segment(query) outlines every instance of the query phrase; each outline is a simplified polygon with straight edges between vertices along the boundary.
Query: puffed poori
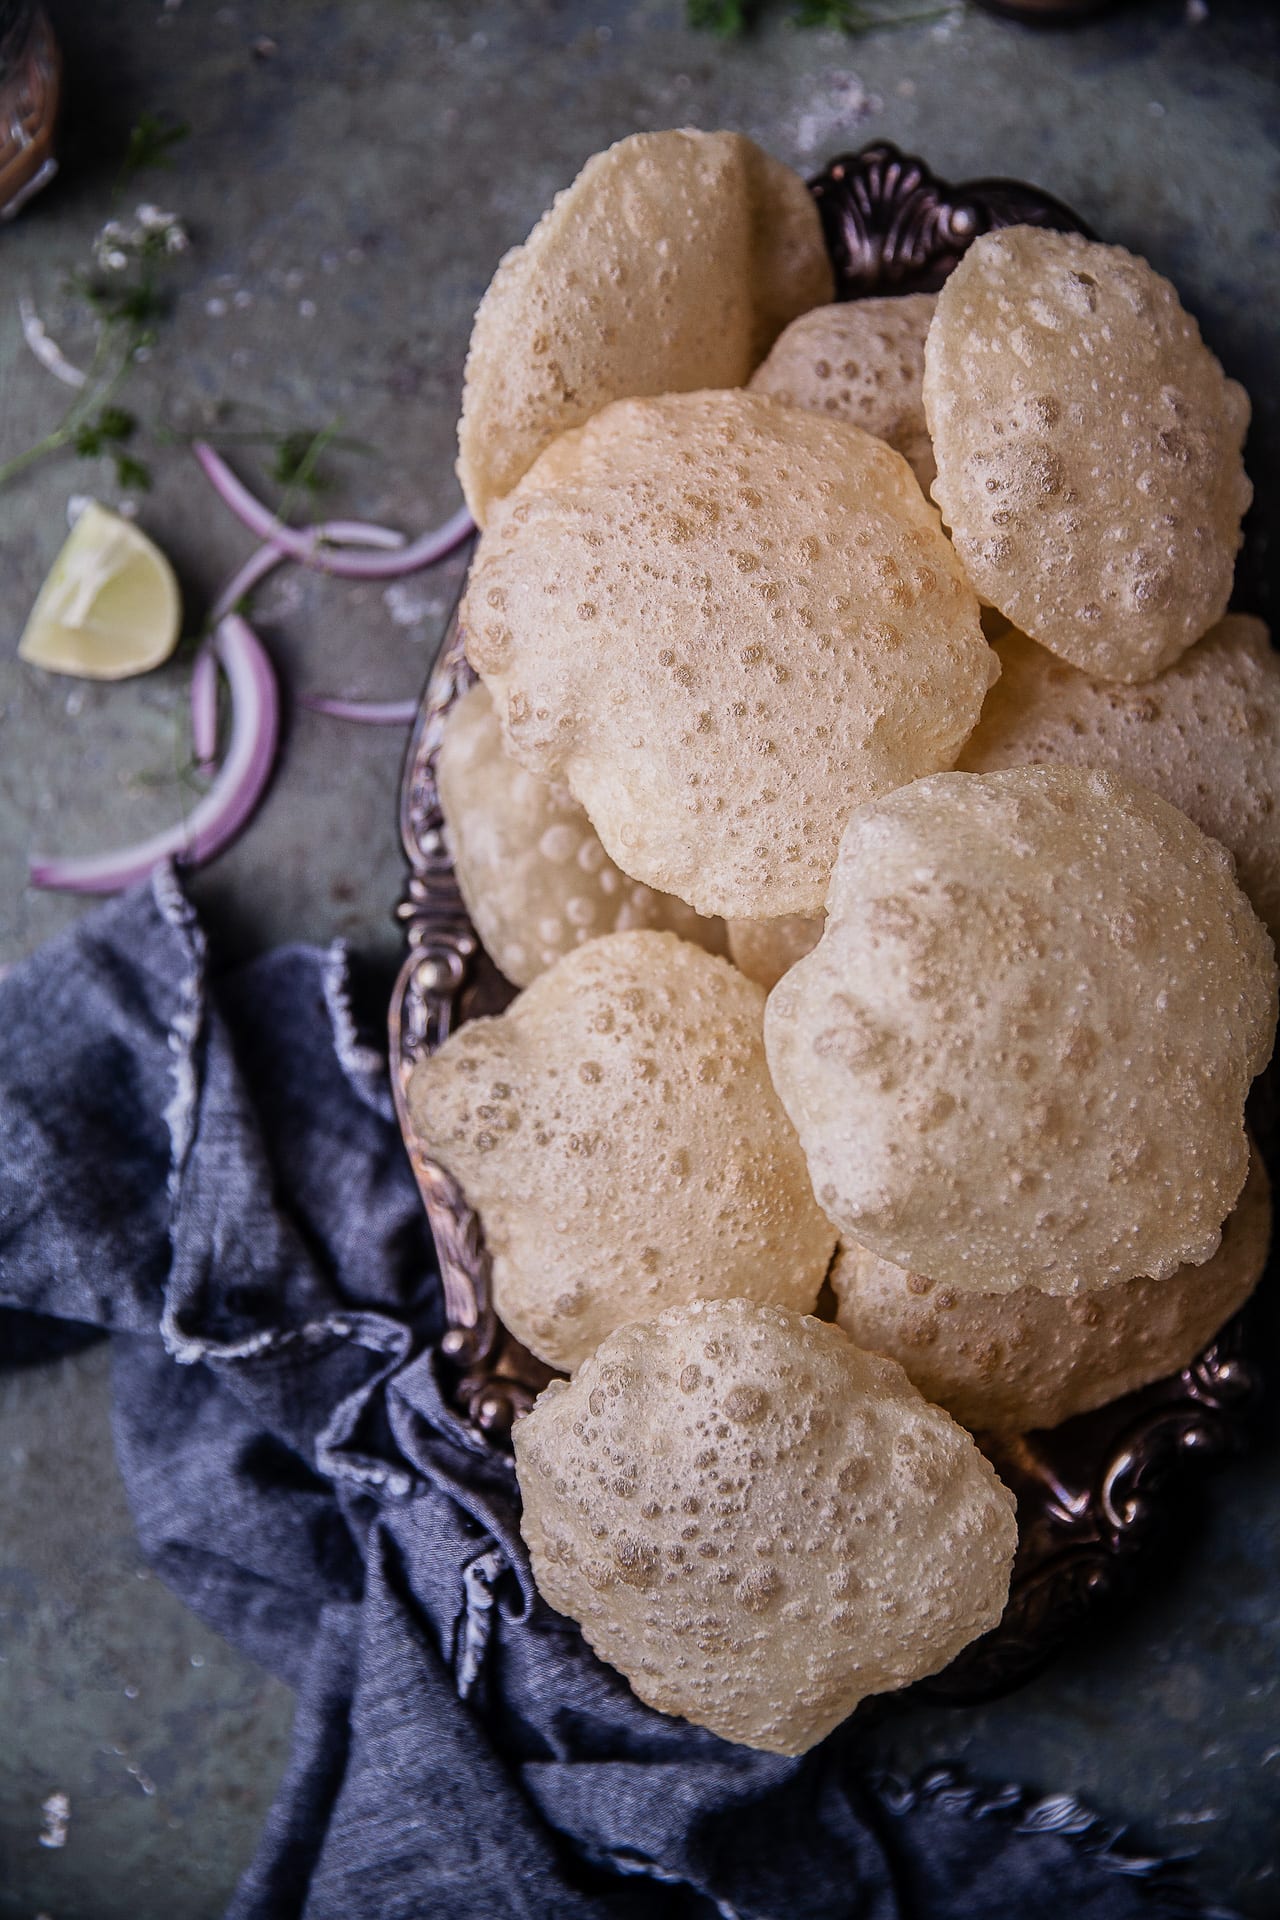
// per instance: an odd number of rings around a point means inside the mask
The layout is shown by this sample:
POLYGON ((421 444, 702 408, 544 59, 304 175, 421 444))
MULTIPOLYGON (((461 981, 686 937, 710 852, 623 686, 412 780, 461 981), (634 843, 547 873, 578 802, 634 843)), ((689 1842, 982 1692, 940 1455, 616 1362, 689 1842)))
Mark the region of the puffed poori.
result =
POLYGON ((634 879, 690 902, 701 914, 751 918, 820 914, 841 830, 856 804, 954 762, 999 668, 981 630, 976 599, 904 459, 860 429, 739 390, 617 402, 552 444, 493 514, 477 551, 461 616, 469 659, 492 693, 511 755, 543 778, 564 781, 584 808, 612 860, 634 879))
POLYGON ((769 991, 787 970, 815 946, 822 933, 824 920, 822 916, 785 916, 769 920, 731 920, 726 923, 729 955, 740 971, 769 991))
POLYGON ((994 640, 1002 670, 958 763, 959 770, 984 772, 1030 763, 1111 767, 1159 793, 1232 851, 1241 884, 1275 940, 1280 936, 1280 659, 1262 621, 1230 614, 1155 680, 1129 687, 1097 679, 1063 662, 1013 628, 994 640))
POLYGON ((675 130, 632 135, 589 160, 573 184, 558 196, 524 243, 505 255, 477 311, 464 376, 458 471, 468 505, 480 526, 553 438, 619 397, 741 385, 791 318, 833 297, 832 274, 815 205, 802 178, 738 133, 675 130))
POLYGON ((736 1298, 700 1302, 615 1331, 569 1382, 550 1385, 514 1432, 525 1536, 539 1589, 553 1607, 577 1621, 595 1652, 625 1675, 642 1701, 752 1747, 798 1755, 820 1740, 865 1698, 935 1672, 1001 1617, 1016 1543, 1015 1502, 967 1433, 919 1394, 896 1363, 857 1350, 835 1326, 736 1298))
POLYGON ((924 402, 938 470, 933 492, 973 585, 1020 629, 1083 670, 1117 681, 1145 681, 1170 664, 1222 616, 1229 597, 1242 517, 1253 495, 1240 457, 1250 410, 1243 388, 1226 377, 1170 283, 1124 249, 1041 228, 1015 227, 981 236, 968 250, 940 292, 925 349, 924 402))
POLYGON ((837 1236, 815 1203, 800 1145, 768 1078, 762 1039, 763 992, 728 963, 666 932, 639 931, 604 936, 576 949, 544 973, 499 1017, 469 1021, 414 1069, 408 1089, 411 1124, 424 1149, 456 1178, 481 1221, 492 1262, 494 1304, 504 1324, 549 1365, 574 1368, 615 1326, 700 1297, 737 1295, 807 1310, 815 1303, 837 1236))
POLYGON ((1161 798, 1113 773, 1027 767, 999 773, 932 775, 854 812, 840 848, 822 940, 769 994, 765 1027, 770 1073, 804 1145, 818 1199, 844 1236, 915 1274, 987 1294, 1032 1285, 1065 1295, 1142 1275, 1158 1280, 1210 1258, 1249 1169, 1243 1112, 1248 1086, 1270 1057, 1276 1018, 1276 965, 1269 937, 1234 879, 1230 854, 1161 798))
POLYGON ((838 1300, 837 1322, 857 1345, 898 1360, 921 1392, 971 1430, 1013 1433, 1053 1426, 1184 1368, 1252 1293, 1265 1267, 1271 1231, 1271 1199, 1265 1167, 1254 1149, 1244 1190, 1226 1222, 1218 1249, 1203 1266, 1182 1266, 1166 1280, 1132 1279, 1069 1297, 1054 1297, 1033 1286, 995 1295, 969 1291, 912 1274, 851 1243, 841 1245, 829 1279, 838 1300))
POLYGON ((767 393, 778 400, 843 419, 886 441, 907 460, 926 495, 937 473, 924 410, 922 389, 925 341, 937 302, 934 293, 877 298, 870 297, 817 308, 790 322, 748 384, 752 390, 767 393))
POLYGON ((566 953, 603 933, 648 927, 665 928, 714 952, 726 951, 724 922, 703 919, 684 903, 630 880, 608 857, 584 812, 563 785, 542 780, 513 761, 503 748, 501 732, 487 689, 477 684, 458 700, 447 717, 436 763, 437 784, 455 876, 467 910, 487 952, 510 981, 524 987, 566 953))

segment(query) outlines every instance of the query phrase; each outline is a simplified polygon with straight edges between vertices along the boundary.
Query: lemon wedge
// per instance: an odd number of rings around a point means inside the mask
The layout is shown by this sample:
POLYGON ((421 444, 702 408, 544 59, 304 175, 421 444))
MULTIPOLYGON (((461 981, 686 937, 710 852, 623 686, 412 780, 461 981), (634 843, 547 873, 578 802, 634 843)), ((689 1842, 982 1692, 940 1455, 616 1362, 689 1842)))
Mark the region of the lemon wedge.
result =
POLYGON ((19 657, 47 671, 113 681, 142 673, 162 664, 174 650, 181 627, 181 599, 172 566, 151 540, 129 521, 92 502, 83 509, 38 595, 18 647, 19 657))

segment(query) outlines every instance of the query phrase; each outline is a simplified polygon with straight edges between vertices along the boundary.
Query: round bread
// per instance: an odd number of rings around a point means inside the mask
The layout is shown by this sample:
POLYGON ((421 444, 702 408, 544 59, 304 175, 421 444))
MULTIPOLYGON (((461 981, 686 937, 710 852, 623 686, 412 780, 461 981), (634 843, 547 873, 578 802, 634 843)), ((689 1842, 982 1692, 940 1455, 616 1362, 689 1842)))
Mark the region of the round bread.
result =
POLYGON ((1085 671, 1123 682, 1150 679, 1205 633, 1226 610, 1243 514, 1252 496, 1240 457, 1250 409, 1243 388, 1226 377, 1169 283, 1127 251, 1039 228, 1013 227, 977 239, 940 293, 925 355, 924 402, 939 473, 933 490, 973 585, 1022 630, 1085 671))
POLYGON ((812 950, 821 935, 824 922, 822 917, 787 916, 770 920, 732 920, 727 923, 729 956, 740 971, 768 991, 796 961, 812 950))
POLYGON ((1114 768, 1158 792, 1233 852, 1240 882, 1275 940, 1280 934, 1280 663, 1262 621, 1230 614, 1155 681, 1130 688, 1100 681, 1066 664, 1012 628, 994 642, 1003 668, 958 763, 962 771, 985 772, 1024 764, 1064 764, 1114 768))
POLYGON ((704 914, 752 918, 821 913, 841 828, 857 803, 956 760, 998 666, 981 630, 976 601, 910 470, 898 454, 859 429, 740 390, 618 402, 551 446, 493 515, 476 554, 462 616, 469 659, 492 691, 512 756, 545 779, 562 779, 585 809, 611 858, 638 881, 688 901, 704 914))
POLYGON ((830 1276, 839 1305, 836 1319, 856 1344, 898 1360, 921 1392, 971 1430, 1013 1433, 1053 1426, 1184 1368, 1252 1293, 1266 1264, 1271 1225, 1270 1189, 1263 1164, 1255 1149, 1242 1197, 1225 1223, 1220 1247, 1203 1266, 1183 1266, 1167 1280, 1133 1279, 1068 1298, 1055 1298, 1032 1286, 996 1296, 955 1288, 910 1273, 853 1244, 842 1244, 830 1276))
POLYGON ((986 775, 935 775, 855 812, 840 849, 822 941, 773 988, 765 1016, 771 1075, 805 1147, 819 1200, 845 1236, 909 1271, 986 1294, 1032 1284, 1061 1295, 1143 1275, 1158 1279, 1209 1259, 1248 1173, 1244 1096, 1270 1055, 1276 1016, 1276 968, 1269 938, 1234 879, 1229 854, 1165 801, 1115 774, 1064 768, 1027 768, 986 775))
POLYGON ((844 419, 888 443, 907 460, 926 494, 937 472, 924 411, 922 388, 925 341, 936 305, 934 293, 862 299, 817 308, 790 322, 752 378, 749 387, 784 402, 844 419))
POLYGON ((726 951, 724 922, 703 919, 683 902, 632 881, 610 861, 586 816, 565 787, 542 780, 513 761, 503 748, 501 730, 486 688, 476 684, 454 705, 446 720, 436 765, 437 785, 458 887, 484 947, 509 980, 524 987, 562 956, 599 934, 645 927, 666 928, 716 953, 726 951))
POLYGON ((815 1302, 837 1237, 814 1202, 800 1146, 769 1081, 762 1041, 763 992, 724 961, 663 931, 607 935, 577 949, 540 976, 503 1016, 468 1022, 414 1069, 408 1090, 412 1128, 425 1151, 454 1175, 480 1217, 492 1263, 494 1303, 504 1325, 548 1364, 571 1370, 617 1325, 700 1297, 741 1295, 807 1311, 815 1302))
POLYGON ((832 275, 815 204, 802 178, 737 133, 686 130, 635 134, 594 156, 538 223, 525 243, 505 255, 477 311, 465 372, 457 468, 469 508, 482 526, 494 500, 509 492, 549 441, 619 397, 741 384, 792 317, 832 297, 832 275))
POLYGON ((736 1299, 698 1303, 616 1331, 568 1384, 552 1383, 514 1433, 524 1532, 539 1589, 552 1607, 576 1620, 598 1655, 625 1675, 642 1701, 746 1745, 788 1755, 805 1752, 845 1718, 866 1695, 897 1688, 945 1666, 968 1642, 997 1623, 1005 1603, 1017 1535, 1013 1499, 964 1430, 921 1397, 895 1363, 861 1352, 828 1323, 736 1299))

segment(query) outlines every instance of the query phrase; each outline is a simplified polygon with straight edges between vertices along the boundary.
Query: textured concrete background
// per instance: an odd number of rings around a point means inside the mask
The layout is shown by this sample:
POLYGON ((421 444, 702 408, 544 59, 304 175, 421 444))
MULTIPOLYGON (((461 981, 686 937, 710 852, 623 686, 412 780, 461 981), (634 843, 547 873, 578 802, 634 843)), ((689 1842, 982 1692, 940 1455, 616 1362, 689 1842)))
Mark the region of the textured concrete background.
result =
MULTIPOLYGON (((1272 606, 1280 412, 1274 377, 1280 285, 1280 22, 1275 8, 1211 1, 1207 20, 1191 24, 1183 0, 1156 0, 1071 34, 1036 34, 978 15, 851 40, 778 26, 730 46, 687 31, 672 0, 365 0, 361 3, 52 0, 69 61, 71 100, 64 178, 0 239, 0 461, 48 427, 64 398, 22 346, 15 301, 26 290, 69 350, 83 344, 63 282, 106 217, 127 129, 146 110, 191 122, 170 172, 141 177, 126 200, 156 199, 189 221, 194 248, 175 265, 176 305, 128 402, 178 435, 215 422, 286 429, 334 422, 374 451, 333 456, 326 508, 423 527, 453 509, 452 427, 470 315, 495 262, 591 152, 632 129, 685 123, 739 127, 803 169, 879 135, 917 149, 951 177, 1004 171, 1039 181, 1173 276, 1221 357, 1255 396, 1249 467, 1260 487, 1237 601, 1252 611, 1272 606)), ((204 1630, 142 1566, 110 1452, 108 1357, 97 1350, 0 1382, 0 1915, 100 1920, 217 1915, 248 1856, 287 1751, 290 1696, 204 1630), (41 1848, 42 1802, 57 1790, 71 1799, 66 1845, 41 1848)), ((1280 1905, 1280 1439, 1269 1422, 1255 1451, 1186 1505, 1182 1539, 1135 1604, 1018 1696, 979 1711, 932 1708, 906 1697, 866 1715, 867 1759, 902 1767, 962 1758, 980 1775, 1080 1794, 1147 1846, 1196 1855, 1200 1883, 1258 1917, 1280 1905)), ((61 539, 71 492, 117 498, 105 469, 62 458, 0 495, 0 962, 29 952, 81 908, 23 888, 27 849, 95 849, 165 822, 186 797, 186 666, 110 689, 39 676, 11 657, 25 614, 61 539)), ((400 867, 393 822, 402 739, 292 712, 279 779, 255 828, 195 886, 225 954, 338 934, 390 960, 400 867)), ((260 624, 290 689, 398 697, 418 690, 459 574, 454 563, 392 592, 285 576, 260 597, 260 624)), ((193 632, 213 589, 249 547, 176 443, 153 457, 157 480, 139 515, 179 565, 193 632)))

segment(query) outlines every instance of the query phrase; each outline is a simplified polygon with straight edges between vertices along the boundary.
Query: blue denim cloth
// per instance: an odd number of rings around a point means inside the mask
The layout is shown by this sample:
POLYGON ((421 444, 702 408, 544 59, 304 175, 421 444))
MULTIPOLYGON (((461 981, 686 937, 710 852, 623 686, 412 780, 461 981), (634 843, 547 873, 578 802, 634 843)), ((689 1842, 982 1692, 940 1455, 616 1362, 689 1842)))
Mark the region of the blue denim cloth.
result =
POLYGON ((753 1752, 650 1710, 537 1595, 519 1533, 515 1475, 449 1412, 436 1375, 441 1296, 429 1240, 395 1123, 384 1057, 355 1030, 344 954, 291 947, 218 977, 190 906, 170 872, 94 913, 0 984, 0 1303, 0 1335, 9 1364, 66 1341, 70 1322, 114 1337, 116 1447, 141 1541, 151 1564, 200 1616, 299 1691, 292 1759, 231 1920, 553 1920, 685 1920, 1018 1920, 1035 1913, 1112 1920, 1208 1912, 1177 1874, 1117 1854, 1090 1815, 1064 1796, 1037 1801, 1014 1787, 983 1793, 942 1767, 912 1786, 857 1776, 843 1731, 798 1761, 753 1752))

